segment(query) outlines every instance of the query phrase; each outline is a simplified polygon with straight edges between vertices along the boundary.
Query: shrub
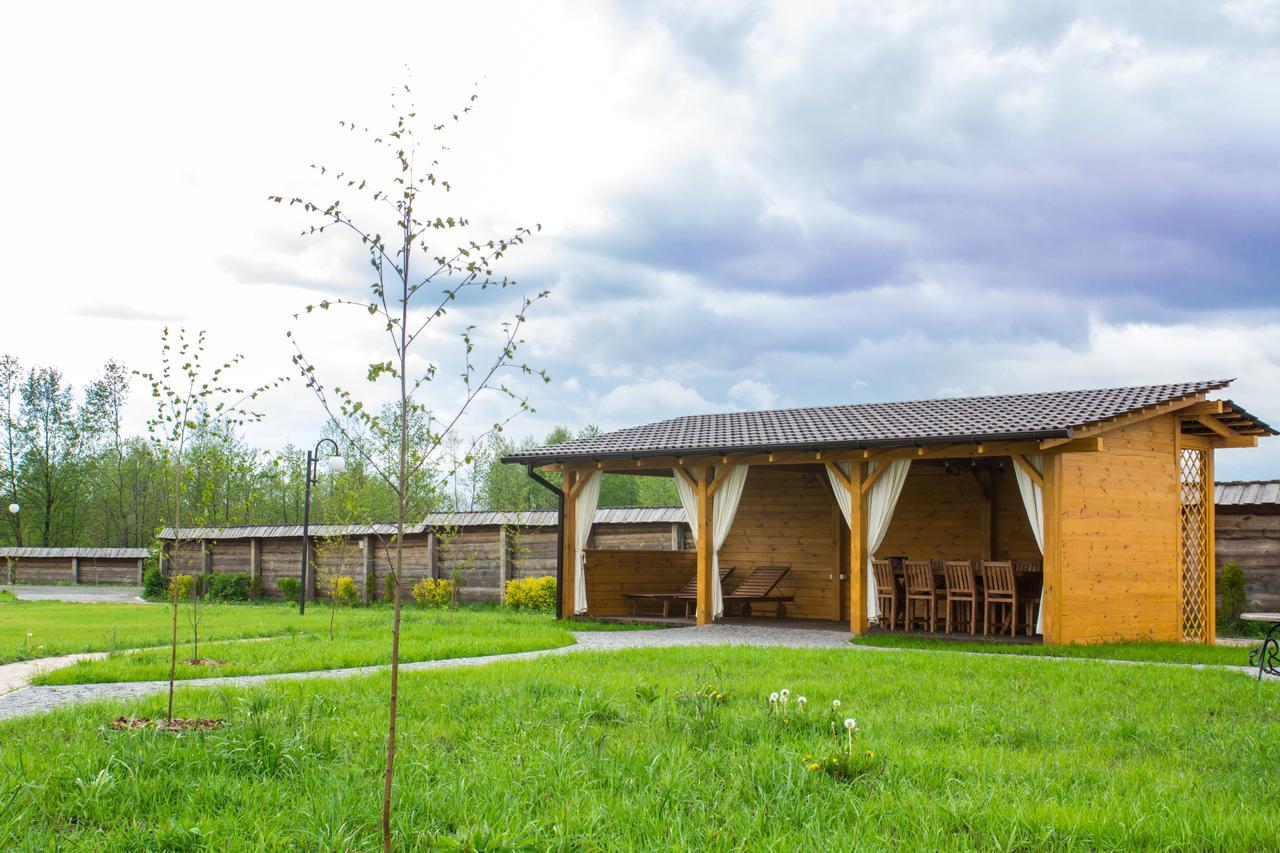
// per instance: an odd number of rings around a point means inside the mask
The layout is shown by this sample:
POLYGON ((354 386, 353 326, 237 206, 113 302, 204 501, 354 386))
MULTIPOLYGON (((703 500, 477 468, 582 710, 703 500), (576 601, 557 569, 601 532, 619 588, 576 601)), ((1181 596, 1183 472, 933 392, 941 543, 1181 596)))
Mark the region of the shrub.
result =
POLYGON ((184 599, 190 597, 195 584, 195 578, 189 574, 175 574, 170 579, 168 589, 168 596, 171 598, 184 599))
POLYGON ((421 606, 437 608, 449 606, 453 599, 455 590, 455 585, 451 580, 443 579, 422 578, 412 588, 413 599, 421 606))
POLYGON ((208 598, 213 601, 225 602, 230 601, 248 601, 250 594, 250 575, 243 573, 213 573, 207 577, 208 598))
POLYGON ((337 578, 334 582, 332 590, 332 598, 338 604, 345 606, 352 606, 358 601, 358 592, 353 578, 346 576, 342 576, 337 578))
POLYGON ((299 579, 295 577, 289 576, 278 579, 277 585, 281 593, 287 600, 296 602, 299 600, 301 592, 301 583, 299 579))
POLYGON ((1240 616, 1246 605, 1246 596, 1245 575, 1238 562, 1231 561, 1224 563, 1218 579, 1218 585, 1221 595, 1221 607, 1219 621, 1225 633, 1239 633, 1242 627, 1240 616))
POLYGON ((146 570, 143 577, 143 596, 148 599, 155 600, 163 600, 166 596, 167 583, 164 575, 159 568, 153 567, 146 570))
POLYGON ((557 590, 555 576, 546 576, 511 580, 506 583, 503 606, 517 610, 552 611, 555 606, 557 590))
POLYGON ((397 583, 394 571, 388 572, 384 579, 384 600, 390 602, 394 600, 397 583))
POLYGON ((264 593, 261 573, 251 575, 249 587, 249 598, 255 600, 262 598, 264 593))

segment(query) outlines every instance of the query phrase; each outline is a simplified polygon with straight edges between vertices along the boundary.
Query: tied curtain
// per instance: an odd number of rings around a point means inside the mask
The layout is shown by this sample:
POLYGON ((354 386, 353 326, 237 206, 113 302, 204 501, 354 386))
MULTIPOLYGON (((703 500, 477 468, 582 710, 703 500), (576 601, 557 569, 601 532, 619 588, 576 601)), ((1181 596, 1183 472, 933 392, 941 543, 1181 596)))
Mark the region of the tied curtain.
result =
MULTIPOLYGON (((712 565, 711 596, 713 610, 712 619, 721 617, 724 611, 723 594, 719 575, 718 552, 724 543, 731 528, 745 486, 749 465, 735 465, 730 468, 714 496, 712 511, 712 565)), ((696 544, 698 532, 698 495, 694 488, 678 471, 673 469, 673 474, 684 511, 696 544)), ((689 467, 688 472, 698 481, 701 476, 701 469, 689 467)), ((718 469, 712 468, 713 478, 718 469)))
POLYGON ((587 474, 574 501, 574 509, 575 559, 573 573, 574 601, 574 614, 579 615, 586 613, 588 605, 585 584, 585 552, 597 507, 602 479, 602 471, 596 470, 587 474))
MULTIPOLYGON (((869 619, 874 620, 879 617, 874 571, 871 561, 886 535, 910 467, 911 459, 897 459, 887 463, 888 467, 873 483, 868 495, 866 526, 868 562, 866 568, 868 586, 867 613, 869 619)), ((837 502, 848 525, 852 528, 852 494, 829 468, 827 470, 837 502)), ((837 463, 847 479, 852 477, 852 463, 837 463)), ((868 474, 873 473, 880 463, 872 462, 868 464, 868 474)))
MULTIPOLYGON (((1043 493, 1041 488, 1020 465, 1015 464, 1013 467, 1020 493, 1036 543, 1043 556, 1044 550, 1044 518, 1043 493)), ((1043 474, 1043 454, 1027 454, 1023 458, 1038 474, 1043 474)), ((1043 634, 1043 618, 1044 590, 1043 582, 1036 622, 1036 633, 1043 634)))

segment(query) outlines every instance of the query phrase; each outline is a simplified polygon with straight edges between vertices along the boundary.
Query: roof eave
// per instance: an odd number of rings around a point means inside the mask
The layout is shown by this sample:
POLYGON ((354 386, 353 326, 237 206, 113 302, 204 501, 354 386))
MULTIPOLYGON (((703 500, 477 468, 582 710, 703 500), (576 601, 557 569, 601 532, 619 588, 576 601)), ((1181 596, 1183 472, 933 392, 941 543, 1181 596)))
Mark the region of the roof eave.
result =
POLYGON ((592 453, 549 454, 534 456, 515 454, 501 457, 500 461, 506 464, 537 465, 577 462, 596 462, 608 459, 632 459, 637 460, 675 456, 710 455, 724 455, 742 453, 784 452, 907 447, 949 444, 972 444, 997 441, 1035 441, 1048 439, 1071 438, 1074 434, 1071 428, 1027 432, 969 434, 907 439, 884 439, 818 443, 810 442, 783 444, 728 446, 716 446, 674 449, 668 448, 640 451, 616 451, 592 453))

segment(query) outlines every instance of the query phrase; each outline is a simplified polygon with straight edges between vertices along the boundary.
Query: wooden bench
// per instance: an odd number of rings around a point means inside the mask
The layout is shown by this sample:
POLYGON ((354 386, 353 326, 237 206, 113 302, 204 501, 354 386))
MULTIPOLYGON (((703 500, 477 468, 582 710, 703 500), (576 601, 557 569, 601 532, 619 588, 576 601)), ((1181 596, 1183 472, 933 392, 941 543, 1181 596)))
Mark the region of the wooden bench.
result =
POLYGON ((1258 681, 1265 674, 1275 677, 1280 677, 1280 636, 1276 636, 1280 630, 1280 612, 1250 612, 1241 614, 1240 619, 1244 621, 1263 623, 1271 625, 1261 644, 1250 652, 1250 666, 1258 666, 1258 681))
POLYGON ((750 615, 752 604, 769 603, 776 603, 776 616, 780 619, 785 617, 787 603, 795 602, 795 595, 774 594, 773 590, 789 571, 791 567, 781 566, 759 566, 736 588, 732 594, 724 595, 725 612, 728 613, 731 604, 741 604, 741 615, 745 616, 750 615))
MULTIPOLYGON (((673 601, 683 601, 685 605, 685 618, 689 618, 690 602, 696 602, 697 584, 697 578, 696 573, 680 590, 673 593, 625 593, 623 597, 631 601, 633 606, 632 615, 637 616, 639 603, 660 603, 662 607, 662 618, 668 618, 670 614, 670 607, 673 601)), ((733 567, 720 567, 719 572, 721 584, 735 571, 733 567)))

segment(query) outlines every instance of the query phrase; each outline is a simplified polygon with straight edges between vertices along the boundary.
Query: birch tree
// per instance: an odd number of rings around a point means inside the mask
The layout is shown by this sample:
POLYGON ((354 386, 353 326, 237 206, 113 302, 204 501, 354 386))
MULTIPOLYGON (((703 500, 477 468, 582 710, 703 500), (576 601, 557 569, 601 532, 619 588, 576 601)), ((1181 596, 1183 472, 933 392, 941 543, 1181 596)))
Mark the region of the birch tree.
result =
POLYGON ((496 395, 502 414, 468 440, 472 451, 531 405, 506 377, 511 373, 550 380, 519 357, 527 311, 548 292, 517 296, 510 314, 495 319, 491 339, 477 331, 478 323, 464 322, 445 336, 443 330, 465 301, 468 320, 494 301, 476 299, 481 291, 514 289, 517 282, 497 272, 500 261, 541 227, 517 227, 499 236, 477 236, 469 220, 448 209, 452 187, 440 164, 446 132, 470 112, 476 96, 453 118, 420 133, 407 84, 392 99, 393 123, 382 132, 344 120, 339 126, 364 138, 391 166, 387 182, 313 164, 315 174, 336 184, 336 199, 323 201, 273 194, 271 202, 300 209, 312 221, 302 233, 310 237, 339 232, 366 254, 372 273, 366 299, 338 295, 309 306, 298 317, 334 310, 349 312, 350 323, 369 323, 385 346, 359 367, 368 384, 362 393, 328 382, 291 328, 295 366, 329 417, 370 469, 386 482, 396 496, 395 534, 385 552, 395 579, 392 610, 390 682, 381 815, 382 847, 390 851, 397 728, 400 628, 403 593, 400 582, 405 528, 423 507, 413 501, 415 478, 429 471, 447 479, 453 472, 440 461, 442 447, 466 429, 464 416, 481 396, 496 395), (346 432, 355 421, 378 443, 389 443, 396 449, 392 459, 379 458, 346 432), (451 357, 440 350, 439 341, 455 335, 458 370, 451 386, 440 369, 451 357), (378 409, 377 398, 391 398, 391 409, 378 409))

